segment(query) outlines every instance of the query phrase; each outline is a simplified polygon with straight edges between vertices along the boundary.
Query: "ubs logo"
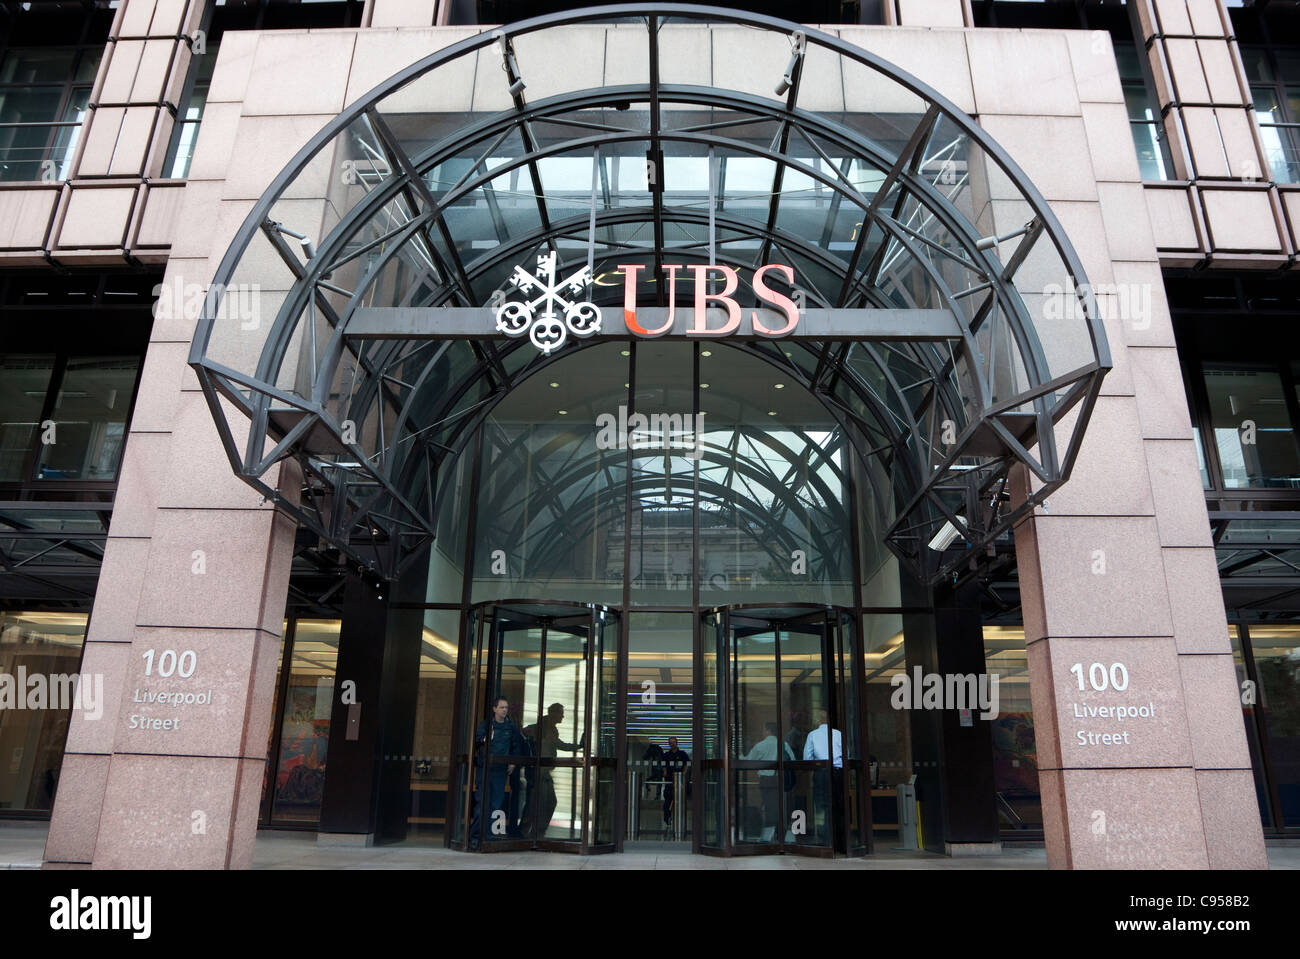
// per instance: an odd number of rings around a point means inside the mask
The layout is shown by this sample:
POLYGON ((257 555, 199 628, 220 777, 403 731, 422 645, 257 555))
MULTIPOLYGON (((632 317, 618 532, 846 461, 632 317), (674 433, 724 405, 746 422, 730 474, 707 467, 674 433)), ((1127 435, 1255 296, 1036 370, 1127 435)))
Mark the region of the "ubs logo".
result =
POLYGON ((591 271, 586 265, 562 282, 556 276, 557 254, 552 251, 537 258, 538 273, 534 274, 517 265, 511 280, 511 285, 526 295, 538 292, 537 296, 531 300, 505 302, 496 310, 496 326, 499 331, 509 336, 518 337, 527 333, 532 344, 546 355, 562 346, 570 333, 582 337, 591 336, 601 330, 601 310, 591 302, 565 298, 564 292, 577 296, 590 281, 591 271))
MULTIPOLYGON (((668 286, 667 310, 651 321, 661 325, 648 329, 637 316, 637 279, 643 264, 618 266, 624 278, 624 322, 628 333, 640 337, 655 337, 674 333, 691 337, 720 337, 737 333, 772 338, 788 336, 799 324, 800 306, 794 299, 768 286, 764 279, 773 272, 793 286, 795 270, 783 264, 767 264, 754 270, 751 287, 763 307, 747 316, 734 296, 739 284, 738 272, 729 266, 664 264, 668 286), (693 272, 694 304, 681 312, 687 315, 679 319, 676 301, 677 273, 685 268, 693 272), (726 317, 716 328, 710 328, 710 304, 726 317), (710 273, 722 275, 722 291, 710 290, 710 273)), ((557 274, 557 253, 553 251, 538 257, 536 274, 517 265, 509 283, 528 299, 500 302, 495 311, 497 331, 516 338, 527 334, 532 344, 546 355, 564 345, 570 334, 586 338, 602 331, 602 311, 593 302, 577 299, 593 278, 589 267, 584 266, 562 281, 557 274)))

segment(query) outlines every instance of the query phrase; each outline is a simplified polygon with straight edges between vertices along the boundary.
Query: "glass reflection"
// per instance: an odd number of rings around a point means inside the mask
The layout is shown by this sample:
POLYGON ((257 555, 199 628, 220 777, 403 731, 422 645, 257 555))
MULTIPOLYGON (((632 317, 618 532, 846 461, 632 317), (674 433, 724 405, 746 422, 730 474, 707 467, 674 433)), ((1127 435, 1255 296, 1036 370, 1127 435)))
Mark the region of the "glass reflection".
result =
POLYGON ((275 787, 271 814, 274 821, 319 822, 325 775, 341 621, 299 619, 294 630, 288 681, 282 713, 279 754, 277 758, 275 787))

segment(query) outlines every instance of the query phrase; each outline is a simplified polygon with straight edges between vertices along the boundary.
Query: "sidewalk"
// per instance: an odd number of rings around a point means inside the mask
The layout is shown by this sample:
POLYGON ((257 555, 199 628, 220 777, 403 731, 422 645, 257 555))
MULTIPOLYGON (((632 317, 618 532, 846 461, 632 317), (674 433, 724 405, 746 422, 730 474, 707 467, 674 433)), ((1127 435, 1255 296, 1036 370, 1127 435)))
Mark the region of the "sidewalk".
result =
MULTIPOLYGON (((383 847, 351 847, 318 844, 314 833, 260 831, 255 844, 254 869, 486 869, 495 870, 515 868, 621 870, 681 869, 694 870, 758 869, 763 870, 933 870, 1046 870, 1046 854, 1042 846, 1008 844, 999 856, 950 858, 935 854, 886 850, 868 858, 829 860, 790 856, 765 856, 722 858, 694 855, 685 851, 664 849, 654 842, 630 843, 624 853, 590 857, 540 852, 485 854, 459 853, 432 844, 415 842, 383 847)), ((0 869, 40 869, 48 823, 39 822, 0 822, 0 869)), ((1300 845, 1269 845, 1268 854, 1271 869, 1300 869, 1300 845)))

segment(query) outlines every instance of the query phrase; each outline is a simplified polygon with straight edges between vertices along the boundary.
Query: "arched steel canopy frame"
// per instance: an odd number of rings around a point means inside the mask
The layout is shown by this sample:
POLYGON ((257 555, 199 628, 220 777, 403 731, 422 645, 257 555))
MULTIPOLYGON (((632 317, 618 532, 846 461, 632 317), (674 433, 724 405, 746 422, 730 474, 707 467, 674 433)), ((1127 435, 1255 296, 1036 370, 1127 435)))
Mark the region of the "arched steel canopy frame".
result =
MULTIPOLYGON (((959 335, 943 341, 768 341, 736 344, 775 365, 827 403, 863 459, 877 525, 890 549, 923 581, 939 581, 973 555, 944 543, 982 548, 1067 479, 1110 358, 1099 314, 1080 261, 1047 204, 1015 164, 967 115, 914 78, 862 49, 790 22, 716 7, 629 4, 539 17, 463 40, 399 72, 350 106, 303 147, 257 202, 221 262, 199 320, 190 356, 235 472, 329 542, 387 576, 395 575, 412 549, 431 539, 443 469, 508 390, 555 359, 532 354, 526 341, 437 342, 372 338, 350 324, 361 311, 376 306, 483 306, 504 287, 511 267, 539 251, 557 252, 564 271, 644 260, 658 277, 665 260, 751 267, 772 261, 791 266, 808 305, 843 308, 943 308, 958 320, 959 335), (745 92, 660 82, 659 32, 667 21, 747 26, 791 37, 784 101, 745 92), (649 82, 570 91, 529 102, 514 43, 542 31, 611 19, 645 24, 649 82), (512 107, 475 115, 449 134, 409 151, 398 133, 403 113, 385 112, 385 99, 443 67, 497 45, 512 107), (798 103, 810 48, 878 74, 921 102, 918 114, 865 115, 908 122, 902 147, 798 103), (708 155, 708 207, 668 204, 663 178, 649 183, 632 206, 612 204, 605 160, 642 144, 666 177, 665 157, 708 155), (289 280, 262 339, 230 349, 229 294, 266 248, 277 254, 289 280), (1058 294, 1083 330, 1089 350, 1061 359, 1044 336, 1015 281, 1030 258, 1052 260, 1045 276, 1064 279, 1058 294), (289 193, 323 161, 359 192, 340 214, 316 248, 305 231, 286 225, 289 193), (987 238, 955 199, 974 196, 975 174, 1007 180, 1030 219, 1019 229, 987 238), (720 167, 745 156, 772 164, 773 180, 765 218, 732 211, 720 167), (556 157, 591 158, 591 209, 557 218, 541 169, 556 157), (791 229, 783 183, 795 173, 831 198, 819 239, 791 229), (531 230, 507 224, 493 183, 516 172, 530 181, 537 209, 531 230), (454 234, 457 204, 482 204, 494 223, 497 246, 480 254, 454 234), (298 461, 305 475, 301 499, 281 502, 266 474, 285 458, 298 461), (1014 511, 1005 506, 1007 471, 1020 462, 1039 480, 1029 500, 1014 511), (844 209, 859 217, 849 257, 836 256, 826 242, 844 209), (708 113, 703 122, 665 128, 665 106, 708 113), (649 115, 644 128, 594 121, 629 112, 640 103, 649 115), (613 236, 629 224, 644 227, 649 243, 613 236), (881 176, 874 190, 850 174, 864 168, 881 176), (230 406, 249 427, 239 444, 230 406), (462 172, 448 185, 444 168, 457 164, 462 172), (302 257, 286 238, 302 240, 302 257)), ((613 304, 619 297, 589 285, 590 300, 613 304)))

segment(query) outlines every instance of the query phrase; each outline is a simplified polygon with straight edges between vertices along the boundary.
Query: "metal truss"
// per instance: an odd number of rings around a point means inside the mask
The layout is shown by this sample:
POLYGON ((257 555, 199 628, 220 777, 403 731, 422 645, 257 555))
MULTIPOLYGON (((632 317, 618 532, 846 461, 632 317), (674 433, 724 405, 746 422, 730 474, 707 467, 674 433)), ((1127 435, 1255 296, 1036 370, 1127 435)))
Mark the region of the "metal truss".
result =
MULTIPOLYGON (((201 315, 190 355, 234 470, 270 498, 280 499, 267 476, 282 460, 296 460, 305 477, 299 501, 279 504, 303 525, 385 576, 395 576, 415 550, 429 544, 449 465, 501 397, 552 362, 516 340, 437 341, 381 337, 349 326, 357 311, 379 307, 480 307, 502 300, 514 265, 554 251, 561 269, 592 268, 587 298, 603 306, 621 306, 621 287, 599 283, 624 263, 645 263, 659 277, 665 262, 790 266, 796 281, 783 290, 813 308, 946 309, 959 323, 952 339, 741 343, 819 397, 838 419, 863 462, 875 530, 917 577, 931 583, 952 575, 1067 479, 1110 359, 1097 308, 1078 258, 1045 201, 1010 158, 968 117, 934 91, 871 54, 791 22, 713 7, 632 4, 540 17, 460 42, 401 71, 352 105, 304 146, 256 204, 221 263, 201 315), (649 80, 526 98, 528 68, 516 46, 540 32, 611 19, 638 21, 645 28, 649 80), (659 35, 667 22, 742 24, 791 37, 790 62, 772 66, 779 97, 662 81, 659 35), (830 114, 801 107, 805 65, 812 51, 888 80, 922 105, 916 113, 830 114), (273 297, 275 319, 259 328, 255 350, 230 351, 229 292, 256 258, 278 258, 286 291, 273 297), (498 55, 510 107, 448 119, 429 78, 475 54, 483 65, 498 55), (347 188, 330 187, 328 228, 317 244, 301 222, 290 222, 298 187, 324 166, 347 188), (1044 329, 1016 282, 1042 285, 1044 276, 1061 278, 1064 309, 1077 331, 1064 358, 1059 327, 1044 329), (1012 510, 1006 491, 1008 471, 1020 463, 1036 477, 1032 496, 1012 510), (986 212, 999 203, 1026 216, 1023 227, 994 236, 986 212), (759 194, 732 186, 736 171, 760 165, 772 177, 759 194), (628 189, 617 172, 621 163, 648 164, 644 188, 628 189), (668 174, 686 168, 708 172, 683 191, 668 174), (429 101, 414 112, 410 92, 423 82, 429 101), (589 181, 572 176, 578 162, 589 164, 589 181), (1012 199, 994 199, 994 180, 1012 199)), ((737 299, 756 306, 753 290, 741 286, 737 299)))

